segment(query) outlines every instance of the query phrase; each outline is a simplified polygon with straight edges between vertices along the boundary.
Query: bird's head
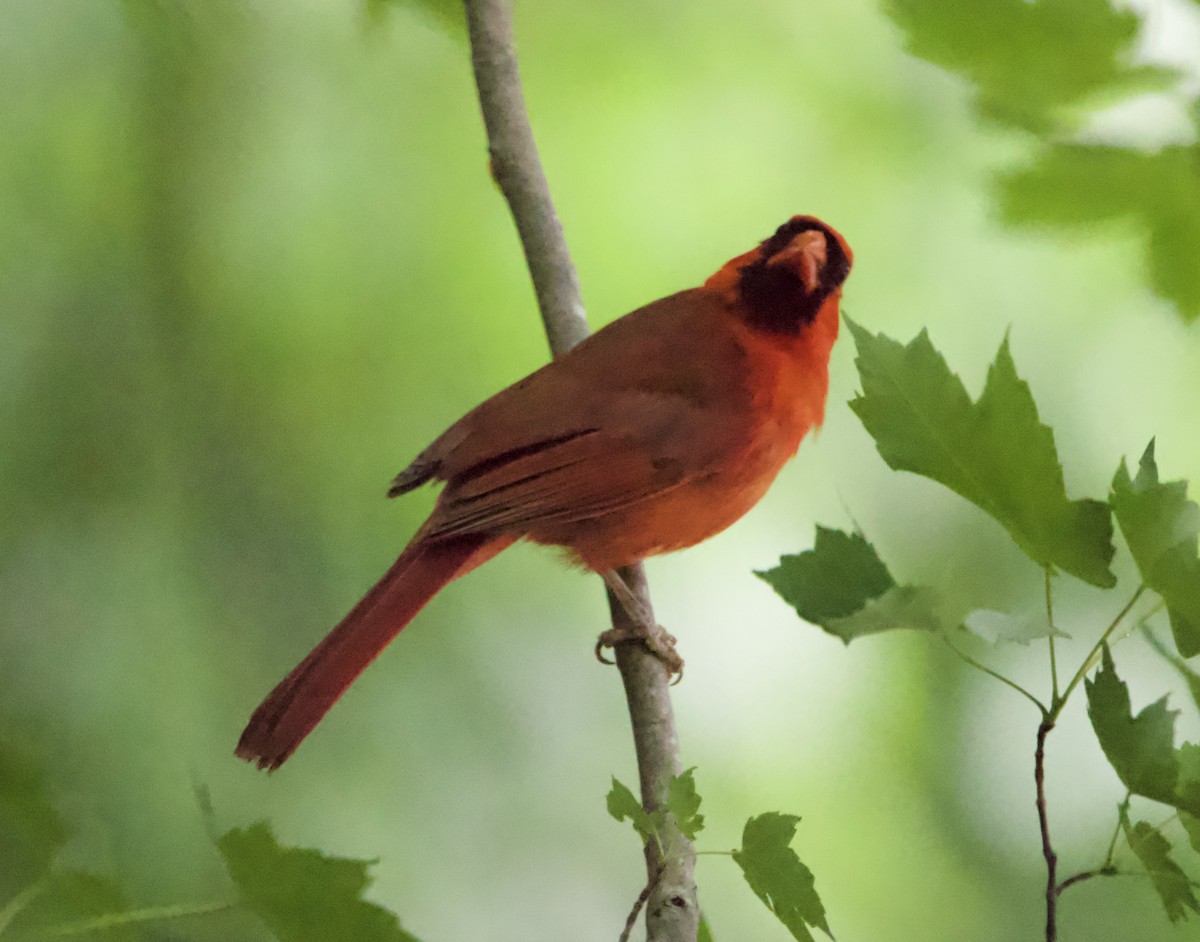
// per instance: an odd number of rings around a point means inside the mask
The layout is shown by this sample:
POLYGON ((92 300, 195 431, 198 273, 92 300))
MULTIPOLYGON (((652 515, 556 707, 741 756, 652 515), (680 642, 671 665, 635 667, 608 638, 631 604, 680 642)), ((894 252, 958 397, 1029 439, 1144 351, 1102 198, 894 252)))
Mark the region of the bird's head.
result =
POLYGON ((731 299, 742 308, 747 321, 757 327, 779 334, 795 334, 812 322, 826 303, 836 305, 853 260, 852 252, 841 235, 813 216, 794 216, 755 249, 731 261, 708 282, 709 286, 728 291, 731 299))

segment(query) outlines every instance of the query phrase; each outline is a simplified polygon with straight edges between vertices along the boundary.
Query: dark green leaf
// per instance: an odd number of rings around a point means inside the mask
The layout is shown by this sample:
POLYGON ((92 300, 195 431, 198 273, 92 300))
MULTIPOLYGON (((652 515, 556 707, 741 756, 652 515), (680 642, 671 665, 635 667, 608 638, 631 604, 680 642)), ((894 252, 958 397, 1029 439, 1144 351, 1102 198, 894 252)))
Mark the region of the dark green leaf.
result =
POLYGON ((807 621, 824 626, 829 619, 847 616, 861 610, 868 601, 878 597, 896 584, 872 545, 860 534, 848 534, 843 531, 817 526, 814 548, 797 555, 784 555, 776 568, 755 573, 766 582, 807 621))
POLYGON ((1180 811, 1180 820, 1187 834, 1192 848, 1200 853, 1200 817, 1180 811))
POLYGON ((1193 893, 1187 876, 1170 857, 1171 844, 1159 831, 1146 822, 1140 821, 1134 826, 1130 825, 1126 807, 1121 808, 1121 824, 1130 847, 1141 862, 1160 897, 1169 919, 1174 922, 1186 919, 1188 909, 1200 914, 1200 905, 1193 893))
POLYGON ((863 391, 850 405, 875 440, 879 452, 893 469, 911 471, 938 481, 983 509, 1002 524, 1021 548, 1040 566, 1059 568, 1096 586, 1111 587, 1116 581, 1108 566, 1113 554, 1111 516, 1107 505, 1096 500, 1068 500, 1051 429, 1040 422, 1028 385, 1017 376, 1006 338, 990 368, 982 396, 973 404, 959 378, 952 373, 924 331, 906 347, 882 335, 874 335, 847 318, 858 347, 857 360, 863 391))
POLYGON ((1102 748, 1118 776, 1131 792, 1173 805, 1179 773, 1173 742, 1175 712, 1167 710, 1165 697, 1143 709, 1136 718, 1132 717, 1128 686, 1117 676, 1110 652, 1106 644, 1101 667, 1094 679, 1085 680, 1089 716, 1102 748))
POLYGON ((1150 283, 1156 292, 1174 304, 1187 321, 1200 315, 1200 218, 1200 175, 1196 171, 1196 148, 1192 145, 1166 147, 1156 153, 1105 145, 1055 144, 1042 149, 1033 164, 1000 178, 999 201, 1002 215, 1009 223, 1079 227, 1122 218, 1133 222, 1145 241, 1150 283))
POLYGON ((415 938, 402 930, 394 913, 361 898, 369 883, 369 862, 328 856, 314 849, 280 847, 267 824, 258 823, 244 829, 233 829, 222 836, 218 844, 229 872, 247 906, 260 917, 281 942, 416 942, 415 938))
POLYGON ((68 836, 68 828, 52 801, 35 750, 10 739, 0 737, 0 905, 42 877, 68 836))
POLYGON ((1114 477, 1110 499, 1115 516, 1145 583, 1160 594, 1166 603, 1176 645, 1183 656, 1190 657, 1200 652, 1200 561, 1197 557, 1198 535, 1200 531, 1200 508, 1187 498, 1187 483, 1183 481, 1160 483, 1154 456, 1153 439, 1142 456, 1136 478, 1131 478, 1123 460, 1114 477))
POLYGON ((816 927, 830 935, 824 909, 816 892, 813 876, 790 847, 800 817, 774 812, 768 812, 748 820, 744 829, 742 847, 733 853, 733 857, 743 871, 746 881, 754 892, 800 942, 813 942, 808 926, 816 927))
POLYGON ((679 830, 690 840, 694 841, 698 832, 704 828, 704 816, 698 813, 701 802, 701 798, 696 791, 693 767, 676 776, 672 776, 668 786, 666 808, 674 817, 679 830))
POLYGON ((1200 746, 1185 743, 1178 751, 1173 746, 1174 723, 1177 713, 1167 709, 1165 697, 1143 709, 1136 717, 1132 716, 1128 687, 1117 675, 1110 651, 1105 644, 1101 666, 1094 679, 1085 680, 1089 716, 1103 751, 1123 784, 1134 793, 1200 816, 1200 746))
POLYGON ((629 788, 613 777, 612 786, 606 800, 608 812, 618 823, 628 818, 645 843, 655 839, 659 828, 659 822, 644 810, 641 803, 629 788))
POLYGON ((905 32, 907 48, 913 54, 963 76, 977 87, 980 110, 987 116, 1036 131, 1047 131, 1070 117, 1073 108, 1099 96, 1109 98, 1124 92, 1162 86, 1170 73, 1133 64, 1133 45, 1140 27, 1136 13, 1116 9, 1106 0, 960 0, 954 4, 935 0, 886 0, 884 9, 905 32))

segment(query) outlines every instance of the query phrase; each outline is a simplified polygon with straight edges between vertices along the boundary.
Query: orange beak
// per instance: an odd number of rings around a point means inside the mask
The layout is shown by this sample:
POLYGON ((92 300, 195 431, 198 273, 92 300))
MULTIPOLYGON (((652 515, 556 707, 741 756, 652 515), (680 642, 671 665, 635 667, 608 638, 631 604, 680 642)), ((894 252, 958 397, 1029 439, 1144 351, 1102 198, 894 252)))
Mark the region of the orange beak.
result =
POLYGON ((794 238, 788 246, 769 259, 768 266, 785 265, 796 270, 807 291, 811 293, 818 287, 820 273, 827 261, 827 246, 826 237, 822 232, 810 230, 801 233, 794 238))

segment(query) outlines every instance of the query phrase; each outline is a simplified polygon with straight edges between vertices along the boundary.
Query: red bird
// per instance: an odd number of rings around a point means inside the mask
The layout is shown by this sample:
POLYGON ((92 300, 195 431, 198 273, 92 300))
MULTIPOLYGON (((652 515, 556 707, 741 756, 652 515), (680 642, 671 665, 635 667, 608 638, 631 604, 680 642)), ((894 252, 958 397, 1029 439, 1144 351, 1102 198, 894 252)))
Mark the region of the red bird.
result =
MULTIPOLYGON (((614 570, 654 555, 691 546, 728 527, 757 503, 808 431, 823 421, 830 351, 837 335, 841 288, 851 269, 852 253, 840 234, 812 216, 795 216, 755 249, 729 261, 702 286, 663 298, 618 319, 547 365, 492 397, 455 423, 393 480, 388 496, 403 494, 432 479, 446 482, 433 512, 385 575, 309 655, 273 690, 252 716, 235 750, 238 756, 270 770, 282 764, 364 669, 439 591, 521 538, 566 548, 579 565, 603 575, 619 594, 623 586, 614 570)), ((673 653, 658 638, 657 648, 669 664, 673 653)))

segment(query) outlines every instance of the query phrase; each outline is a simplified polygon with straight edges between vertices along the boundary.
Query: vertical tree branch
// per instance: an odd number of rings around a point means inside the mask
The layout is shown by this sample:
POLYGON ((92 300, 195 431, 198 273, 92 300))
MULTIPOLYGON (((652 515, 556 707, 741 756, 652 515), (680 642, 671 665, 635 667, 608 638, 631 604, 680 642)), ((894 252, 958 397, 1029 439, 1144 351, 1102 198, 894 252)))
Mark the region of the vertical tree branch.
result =
MULTIPOLYGON (((524 100, 512 34, 510 0, 465 0, 473 67, 488 139, 492 174, 507 200, 518 230, 552 352, 559 355, 585 338, 588 330, 577 277, 538 156, 524 100)), ((633 729, 643 804, 650 811, 664 802, 668 778, 679 771, 678 746, 666 669, 642 645, 622 644, 615 654, 624 685, 633 729)), ((667 859, 660 861, 657 846, 646 847, 647 878, 653 886, 647 905, 647 942, 695 942, 700 918, 694 881, 694 857, 690 843, 678 831, 666 836, 667 859)), ((622 576, 649 611, 651 607, 644 573, 640 565, 621 571, 622 576)), ((629 616, 610 593, 609 602, 615 627, 627 626, 629 616)))

